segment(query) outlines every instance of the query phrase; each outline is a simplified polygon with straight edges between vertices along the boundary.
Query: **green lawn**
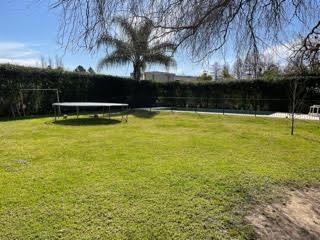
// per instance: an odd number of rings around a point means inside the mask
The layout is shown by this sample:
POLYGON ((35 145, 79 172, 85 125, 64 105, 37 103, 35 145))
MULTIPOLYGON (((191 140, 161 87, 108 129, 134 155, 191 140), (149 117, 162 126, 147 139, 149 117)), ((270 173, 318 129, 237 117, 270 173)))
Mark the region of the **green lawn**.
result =
POLYGON ((284 186, 295 187, 318 184, 320 180, 320 122, 297 122, 297 135, 289 136, 289 120, 283 120, 226 116, 201 116, 194 114, 161 114, 151 115, 142 113, 129 116, 129 123, 124 123, 93 120, 68 120, 59 124, 52 124, 52 118, 42 118, 13 121, 0 121, 0 239, 178 239, 245 239, 252 236, 252 229, 245 223, 244 218, 253 204, 270 198, 273 194, 284 186))

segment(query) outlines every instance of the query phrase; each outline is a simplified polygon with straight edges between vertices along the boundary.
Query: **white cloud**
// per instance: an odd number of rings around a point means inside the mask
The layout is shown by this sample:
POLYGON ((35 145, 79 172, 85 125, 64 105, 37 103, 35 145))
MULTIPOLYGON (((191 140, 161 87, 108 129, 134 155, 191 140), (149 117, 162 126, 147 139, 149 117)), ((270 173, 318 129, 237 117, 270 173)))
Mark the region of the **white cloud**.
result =
POLYGON ((21 65, 28 66, 38 66, 39 64, 40 52, 37 50, 33 49, 34 45, 27 44, 19 42, 0 42, 0 63, 8 63, 21 65))
POLYGON ((12 64, 26 66, 31 66, 35 67, 36 66, 40 66, 40 64, 39 60, 34 58, 18 59, 1 58, 0 59, 0 63, 5 64, 12 64))
POLYGON ((11 50, 15 49, 19 49, 20 47, 20 49, 25 47, 25 44, 17 42, 0 42, 0 51, 11 50))
POLYGON ((280 64, 280 65, 285 64, 287 63, 288 59, 293 52, 293 50, 298 41, 299 40, 293 40, 293 41, 285 43, 272 46, 266 49, 263 53, 263 54, 267 59, 280 64))

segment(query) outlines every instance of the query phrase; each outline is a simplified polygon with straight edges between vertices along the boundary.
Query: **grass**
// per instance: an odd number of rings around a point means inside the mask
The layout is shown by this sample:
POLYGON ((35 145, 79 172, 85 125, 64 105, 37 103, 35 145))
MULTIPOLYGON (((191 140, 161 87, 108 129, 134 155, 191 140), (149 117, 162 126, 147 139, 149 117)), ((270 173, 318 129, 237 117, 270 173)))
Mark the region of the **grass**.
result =
POLYGON ((111 122, 97 119, 68 120, 54 125, 51 118, 42 118, 0 122, 0 239, 246 239, 252 237, 252 229, 243 219, 253 204, 270 198, 275 190, 284 186, 297 187, 318 184, 320 180, 320 122, 308 122, 298 121, 297 135, 289 136, 289 120, 238 117, 232 116, 201 116, 194 114, 157 114, 140 113, 129 116, 128 124, 115 120, 111 122))

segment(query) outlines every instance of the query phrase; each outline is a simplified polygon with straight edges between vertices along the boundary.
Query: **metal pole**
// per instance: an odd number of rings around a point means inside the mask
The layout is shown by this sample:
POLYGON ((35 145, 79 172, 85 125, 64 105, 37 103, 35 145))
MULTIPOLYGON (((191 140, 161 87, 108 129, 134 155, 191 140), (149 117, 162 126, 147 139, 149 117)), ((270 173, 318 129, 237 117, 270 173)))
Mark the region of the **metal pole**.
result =
POLYGON ((123 110, 124 112, 123 107, 124 106, 121 106, 121 121, 123 121, 124 117, 123 110))
POLYGON ((54 121, 56 121, 57 117, 56 110, 56 106, 53 106, 54 112, 54 121))
MULTIPOLYGON (((58 89, 56 89, 57 102, 60 103, 60 100, 59 93, 58 89)), ((61 109, 59 105, 58 107, 58 111, 61 116, 61 109)))
POLYGON ((225 99, 223 95, 223 116, 225 112, 224 105, 224 101, 225 99))
POLYGON ((77 113, 77 120, 79 117, 79 107, 78 106, 76 107, 77 113))
POLYGON ((111 116, 110 109, 110 105, 108 108, 109 113, 108 111, 109 119, 110 121, 111 116))
POLYGON ((256 118, 257 108, 257 99, 255 97, 254 101, 255 105, 255 116, 256 118))
POLYGON ((129 109, 128 111, 129 107, 128 105, 127 107, 126 111, 127 109, 126 114, 126 122, 128 122, 128 117, 129 109))

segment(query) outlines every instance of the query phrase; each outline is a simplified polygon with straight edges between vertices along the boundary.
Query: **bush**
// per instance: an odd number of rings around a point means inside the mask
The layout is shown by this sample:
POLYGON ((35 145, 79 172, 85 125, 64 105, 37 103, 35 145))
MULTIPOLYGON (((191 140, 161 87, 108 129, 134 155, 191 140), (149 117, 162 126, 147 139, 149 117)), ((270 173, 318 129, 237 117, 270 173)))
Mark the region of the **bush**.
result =
MULTIPOLYGON (((5 64, 0 66, 0 115, 5 116, 21 115, 22 111, 20 89, 31 88, 40 88, 59 89, 60 101, 91 101, 114 102, 125 102, 129 103, 131 107, 148 107, 158 105, 166 106, 195 107, 220 107, 224 104, 241 109, 250 105, 252 109, 254 104, 258 104, 257 109, 286 111, 288 106, 289 86, 289 81, 295 78, 290 77, 285 79, 276 79, 272 81, 257 80, 251 81, 233 81, 214 83, 216 82, 182 83, 178 82, 160 83, 148 81, 142 81, 138 82, 131 79, 106 75, 70 72, 52 69, 42 69, 5 64), (280 103, 276 102, 254 101, 258 99, 282 99, 286 100, 280 103)), ((51 104, 56 101, 56 95, 45 92, 41 93, 25 93, 24 98, 28 97, 24 102, 28 114, 43 114, 51 112, 52 108, 51 104)), ((305 90, 307 94, 306 99, 320 99, 319 76, 303 76, 305 83, 305 90)))

